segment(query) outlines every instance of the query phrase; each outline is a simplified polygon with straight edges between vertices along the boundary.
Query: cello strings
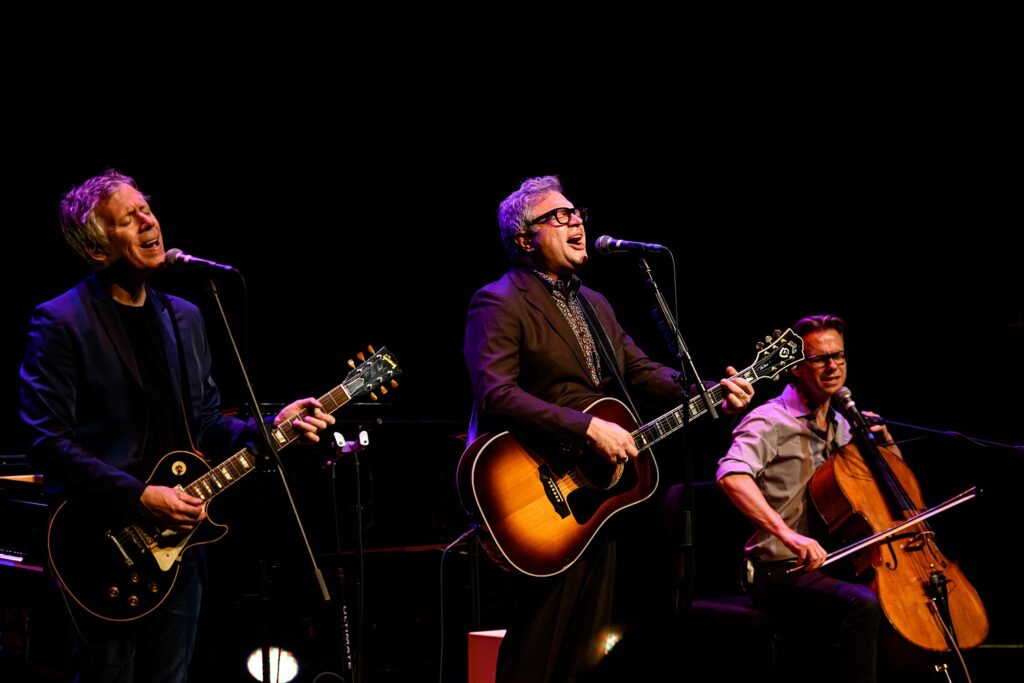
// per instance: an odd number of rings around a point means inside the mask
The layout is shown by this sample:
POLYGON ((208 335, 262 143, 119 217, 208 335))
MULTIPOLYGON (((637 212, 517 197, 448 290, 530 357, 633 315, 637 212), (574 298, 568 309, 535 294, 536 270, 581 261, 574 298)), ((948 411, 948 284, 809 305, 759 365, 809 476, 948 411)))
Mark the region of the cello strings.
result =
POLYGON ((942 627, 946 634, 947 638, 952 650, 956 655, 962 670, 967 680, 967 683, 973 683, 968 668, 957 643, 954 636, 938 612, 938 610, 933 600, 928 602, 929 607, 931 608, 937 620, 942 627))

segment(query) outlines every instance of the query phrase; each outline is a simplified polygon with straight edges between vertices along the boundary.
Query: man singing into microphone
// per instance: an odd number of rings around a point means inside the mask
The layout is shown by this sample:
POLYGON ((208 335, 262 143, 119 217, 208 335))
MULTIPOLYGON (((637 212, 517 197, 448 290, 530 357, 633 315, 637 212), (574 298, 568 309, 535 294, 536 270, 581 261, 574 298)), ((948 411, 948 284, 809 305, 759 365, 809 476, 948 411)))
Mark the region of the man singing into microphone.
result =
MULTIPOLYGON (((211 376, 209 348, 200 311, 191 303, 159 292, 146 285, 147 277, 164 267, 165 251, 160 223, 131 178, 110 170, 70 190, 60 205, 60 221, 66 241, 92 266, 94 272, 64 294, 37 307, 32 316, 27 348, 21 370, 21 418, 31 434, 30 458, 45 472, 48 488, 59 496, 81 502, 90 510, 125 524, 140 520, 176 530, 190 530, 207 516, 202 500, 177 489, 143 483, 160 457, 173 450, 202 450, 207 456, 222 457, 260 439, 256 424, 220 415, 218 390, 211 376)), ((127 624, 102 621, 74 608, 73 664, 75 681, 185 681, 193 649, 202 593, 201 548, 192 548, 184 554, 178 577, 169 596, 152 614, 127 624)), ((318 441, 317 432, 335 421, 314 398, 292 402, 273 419, 276 426, 306 407, 313 415, 291 421, 307 441, 318 441)))
MULTIPOLYGON (((548 443, 551 449, 585 447, 580 457, 604 458, 610 463, 624 463, 638 454, 632 435, 623 426, 577 409, 585 400, 611 394, 623 396, 613 366, 637 398, 653 399, 675 408, 682 396, 671 369, 649 359, 621 328, 606 298, 582 285, 577 275, 588 259, 585 227, 586 211, 577 207, 564 196, 557 176, 529 178, 501 203, 498 214, 499 229, 513 267, 503 277, 475 292, 469 307, 464 352, 475 400, 470 440, 484 432, 508 429, 548 443), (606 340, 614 359, 599 351, 606 340)), ((531 683, 579 681, 595 666, 602 654, 610 615, 616 545, 601 531, 580 558, 564 571, 546 579, 516 575, 518 592, 499 653, 497 681, 531 683)), ((729 393, 722 409, 733 412, 746 406, 754 391, 746 379, 722 380, 729 393)))
MULTIPOLYGON (((747 568, 744 579, 755 604, 775 614, 782 627, 817 632, 834 628, 840 641, 841 680, 860 683, 876 681, 876 645, 881 614, 877 597, 869 588, 828 576, 819 569, 828 554, 811 535, 815 514, 807 487, 816 468, 852 439, 849 422, 829 406, 832 398, 845 384, 847 371, 843 320, 833 315, 815 315, 798 320, 791 328, 803 338, 805 359, 792 369, 790 381, 781 395, 750 411, 734 430, 731 448, 718 462, 717 482, 732 501, 758 528, 746 544, 747 568), (787 564, 804 565, 801 571, 786 573, 787 564)), ((891 437, 883 424, 870 427, 879 443, 891 444, 891 437)), ((830 679, 827 673, 803 671, 808 680, 830 679)), ((796 671, 786 671, 783 678, 789 681, 796 671)))

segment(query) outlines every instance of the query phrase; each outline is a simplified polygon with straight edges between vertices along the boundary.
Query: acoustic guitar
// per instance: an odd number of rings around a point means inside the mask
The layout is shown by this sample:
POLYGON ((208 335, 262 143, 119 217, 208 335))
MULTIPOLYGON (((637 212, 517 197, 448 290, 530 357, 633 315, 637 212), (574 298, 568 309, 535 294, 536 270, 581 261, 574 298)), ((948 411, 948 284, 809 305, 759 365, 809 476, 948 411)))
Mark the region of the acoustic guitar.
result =
MULTIPOLYGON (((604 523, 615 514, 650 497, 658 485, 658 469, 650 447, 707 412, 703 397, 698 394, 673 410, 642 426, 622 401, 606 397, 588 401, 579 409, 630 430, 640 455, 616 466, 585 448, 570 448, 560 444, 539 443, 506 432, 483 434, 472 442, 461 456, 457 472, 457 484, 464 508, 480 522, 481 539, 490 557, 500 565, 536 577, 552 576, 568 569, 584 551, 604 523)), ((765 378, 774 378, 803 359, 803 341, 794 331, 788 329, 758 353, 754 362, 736 375, 752 383, 765 378)), ((728 392, 720 383, 707 391, 708 398, 716 404, 724 400, 728 392)))

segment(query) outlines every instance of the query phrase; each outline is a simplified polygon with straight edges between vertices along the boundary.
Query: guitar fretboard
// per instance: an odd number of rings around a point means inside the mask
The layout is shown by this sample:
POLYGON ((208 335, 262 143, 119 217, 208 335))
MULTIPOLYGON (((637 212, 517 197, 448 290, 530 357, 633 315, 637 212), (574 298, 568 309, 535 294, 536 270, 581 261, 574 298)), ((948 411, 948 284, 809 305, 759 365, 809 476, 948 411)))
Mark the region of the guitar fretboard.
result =
MULTIPOLYGON (((642 426, 632 434, 638 450, 646 449, 708 412, 707 408, 702 395, 698 394, 682 405, 642 426)), ((729 391, 720 383, 707 390, 707 397, 715 404, 721 403, 726 397, 729 391)), ((751 366, 738 373, 733 377, 740 377, 752 383, 756 382, 758 377, 751 366)))
MULTIPOLYGON (((290 444, 302 434, 291 422, 295 419, 301 419, 310 414, 309 410, 304 408, 291 419, 277 427, 272 433, 272 437, 280 448, 290 444)), ((318 399, 324 412, 332 413, 348 402, 352 398, 346 391, 344 385, 340 385, 318 399)))
MULTIPOLYGON (((248 448, 244 448, 226 460, 183 489, 189 494, 207 501, 221 492, 255 469, 256 465, 256 457, 248 448)), ((274 428, 270 435, 279 449, 288 445, 300 437, 302 432, 292 424, 293 420, 302 418, 310 414, 309 409, 303 408, 290 419, 274 428)), ((342 384, 318 399, 324 412, 332 413, 350 400, 350 396, 342 384)))

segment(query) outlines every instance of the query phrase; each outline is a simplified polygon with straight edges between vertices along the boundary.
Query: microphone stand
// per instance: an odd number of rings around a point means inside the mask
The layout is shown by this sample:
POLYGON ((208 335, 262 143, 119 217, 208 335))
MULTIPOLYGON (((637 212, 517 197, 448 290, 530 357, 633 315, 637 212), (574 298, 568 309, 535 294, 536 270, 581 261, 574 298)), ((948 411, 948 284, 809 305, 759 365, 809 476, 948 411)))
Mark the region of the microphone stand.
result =
POLYGON ((979 438, 953 431, 941 430, 897 421, 889 419, 880 419, 876 420, 871 420, 870 424, 879 424, 894 425, 905 428, 938 435, 950 437, 959 437, 977 445, 988 447, 990 446, 1020 451, 1024 452, 1024 443, 1018 444, 1014 444, 979 438))
POLYGON ((346 441, 341 432, 334 431, 334 456, 327 462, 331 469, 331 495, 335 526, 336 556, 339 560, 336 573, 341 593, 339 598, 340 608, 339 620, 342 631, 342 642, 344 659, 343 668, 348 673, 351 683, 358 683, 361 679, 362 640, 361 636, 363 612, 362 599, 364 577, 361 484, 359 468, 359 453, 369 445, 368 431, 360 428, 358 441, 346 441), (336 464, 345 454, 351 454, 354 465, 356 498, 358 567, 357 584, 357 626, 355 663, 353 659, 352 640, 345 597, 345 579, 344 570, 340 563, 341 551, 340 523, 337 496, 336 464))
MULTIPOLYGON (((679 542, 682 564, 682 585, 676 594, 676 609, 688 614, 693 603, 695 560, 693 514, 694 503, 692 461, 689 439, 686 435, 686 427, 690 419, 688 404, 681 411, 683 418, 684 452, 683 491, 679 512, 683 535, 679 542)), ((645 258, 640 256, 638 265, 645 276, 645 282, 651 287, 666 327, 666 337, 670 336, 675 349, 675 354, 680 365, 680 373, 673 378, 680 385, 684 400, 688 399, 690 382, 687 376, 688 367, 695 380, 694 385, 702 398, 708 413, 712 419, 718 419, 718 414, 701 380, 673 315, 653 276, 651 269, 645 258)))
MULTIPOLYGON (((277 447, 264 420, 243 360, 240 353, 213 277, 208 278, 209 288, 215 302, 232 349, 247 392, 253 416, 260 430, 266 453, 261 454, 261 459, 276 466, 283 489, 307 552, 317 581, 325 602, 330 602, 331 598, 322 574, 318 566, 288 484, 277 447)), ((260 643, 264 682, 272 680, 270 661, 269 642, 270 638, 269 617, 267 613, 270 597, 270 580, 265 547, 261 567, 260 601, 264 614, 260 643)))

